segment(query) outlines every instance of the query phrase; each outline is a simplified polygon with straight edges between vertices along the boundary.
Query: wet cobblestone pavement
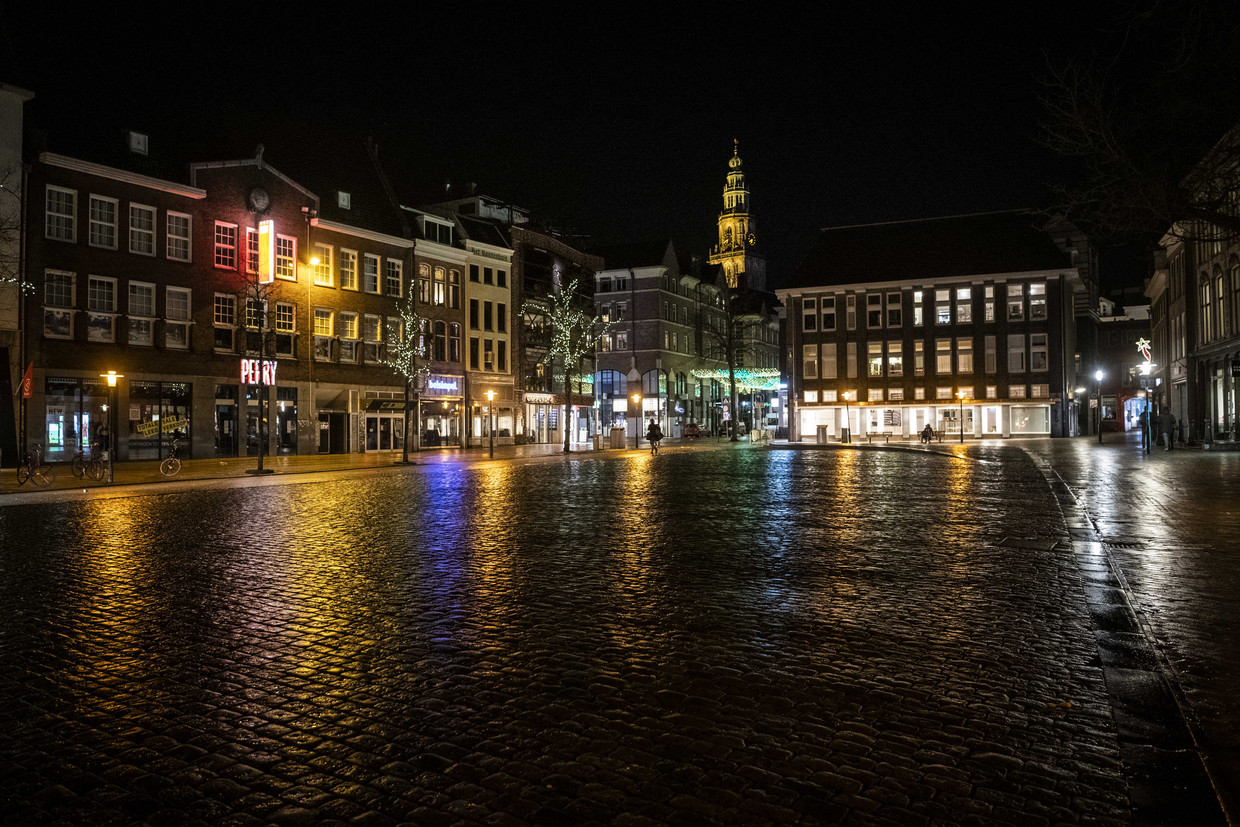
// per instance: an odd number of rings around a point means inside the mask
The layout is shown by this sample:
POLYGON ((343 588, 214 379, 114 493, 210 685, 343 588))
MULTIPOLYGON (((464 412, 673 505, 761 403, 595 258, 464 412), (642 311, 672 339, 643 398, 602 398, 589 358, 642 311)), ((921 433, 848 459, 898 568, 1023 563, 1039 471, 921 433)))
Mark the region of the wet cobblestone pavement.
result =
POLYGON ((1192 784, 1148 802, 1131 792, 1157 786, 1158 777, 1133 785, 1130 732, 1141 716, 1123 717, 1104 676, 1095 573, 1043 471, 1019 448, 970 446, 966 456, 924 451, 773 451, 750 448, 481 464, 444 462, 373 476, 240 488, 225 486, 0 508, 0 806, 10 824, 125 824, 695 824, 699 823, 1040 824, 1220 823, 1215 803, 1192 784))

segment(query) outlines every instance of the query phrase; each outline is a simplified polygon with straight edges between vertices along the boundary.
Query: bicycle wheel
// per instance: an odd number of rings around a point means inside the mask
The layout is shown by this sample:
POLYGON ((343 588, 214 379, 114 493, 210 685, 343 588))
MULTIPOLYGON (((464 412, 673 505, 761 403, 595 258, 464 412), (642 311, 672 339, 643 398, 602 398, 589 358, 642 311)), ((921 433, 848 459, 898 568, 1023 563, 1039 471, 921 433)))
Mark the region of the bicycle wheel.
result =
POLYGON ((53 467, 49 465, 39 465, 33 469, 30 475, 32 480, 38 485, 42 487, 48 487, 55 481, 55 471, 53 467))
POLYGON ((87 470, 88 461, 80 454, 75 455, 72 462, 72 471, 75 477, 82 478, 87 470))
POLYGON ((17 467, 17 480, 19 485, 23 485, 29 478, 30 474, 30 467, 25 461, 17 467))
POLYGON ((86 466, 86 474, 96 481, 104 479, 106 469, 104 464, 101 460, 95 459, 88 462, 86 466))
POLYGON ((160 473, 166 476, 172 476, 179 472, 181 465, 181 461, 174 457, 164 459, 160 466, 160 473))

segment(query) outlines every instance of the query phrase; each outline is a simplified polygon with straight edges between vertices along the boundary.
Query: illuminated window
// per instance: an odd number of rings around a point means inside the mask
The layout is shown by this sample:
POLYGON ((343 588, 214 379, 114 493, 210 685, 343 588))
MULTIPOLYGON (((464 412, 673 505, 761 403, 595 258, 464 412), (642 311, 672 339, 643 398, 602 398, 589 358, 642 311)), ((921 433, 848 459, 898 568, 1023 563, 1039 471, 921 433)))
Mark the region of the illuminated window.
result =
POLYGON ((88 242, 90 246, 108 249, 117 249, 117 221, 118 203, 116 199, 108 198, 92 194, 89 198, 88 222, 88 242))
POLYGON ((357 271, 357 252, 352 250, 340 249, 339 267, 340 287, 347 290, 358 290, 357 271))
POLYGON ((936 340, 936 373, 940 375, 950 374, 952 372, 951 357, 951 339, 947 338, 941 338, 936 340))
POLYGON ((1007 286, 1008 306, 1007 317, 1009 321, 1019 321, 1024 319, 1023 286, 1020 284, 1010 284, 1007 286))
POLYGON ((936 399, 942 400, 943 399, 954 399, 953 388, 949 387, 940 386, 936 388, 936 399))
POLYGON ((403 294, 402 284, 403 268, 403 261, 388 258, 385 263, 385 291, 387 295, 400 298, 403 294))
POLYGON ((898 341, 889 341, 887 344, 887 353, 888 375, 892 377, 900 377, 903 373, 902 342, 898 341))
POLYGON ((951 323, 951 313, 950 290, 935 290, 935 302, 936 324, 941 325, 946 325, 951 323))
POLYGON ((994 289, 993 285, 984 287, 984 322, 992 324, 995 320, 995 312, 994 289))
POLYGON ((872 402, 879 402, 883 401, 883 395, 884 397, 883 389, 879 388, 875 389, 868 389, 867 394, 867 401, 872 402))
POLYGON ((215 222, 214 235, 214 265, 219 268, 232 269, 237 269, 237 253, 238 230, 237 225, 215 222))
POLYGON ((288 236, 277 235, 275 247, 275 277, 295 281, 296 239, 288 236))
POLYGON ((136 204, 131 204, 129 214, 129 249, 131 253, 149 256, 154 256, 156 245, 155 237, 156 233, 156 211, 154 207, 136 204))
POLYGON ((1043 319, 1047 318, 1046 288, 1046 283, 1031 283, 1029 286, 1029 310, 1031 319, 1043 319))
POLYGON ((914 400, 925 400, 925 389, 920 387, 914 389, 914 400))
POLYGON ((923 291, 913 291, 913 325, 920 326, 924 324, 923 303, 923 291))
POLYGON ((342 363, 356 363, 358 351, 358 313, 341 311, 338 316, 337 320, 339 336, 339 358, 342 363))
POLYGON ((425 263, 418 264, 418 301, 423 304, 431 304, 431 268, 425 263))
POLYGON ((379 257, 371 254, 365 254, 363 265, 363 279, 365 292, 370 293, 379 293, 379 279, 380 261, 379 257))
POLYGON ((804 402, 811 404, 818 402, 818 391, 807 390, 803 392, 804 402))
POLYGON ((189 345, 189 334, 191 315, 191 290, 186 288, 168 286, 166 290, 166 312, 164 324, 165 342, 165 347, 176 349, 187 349, 189 345))
POLYGON ((436 305, 442 306, 446 304, 446 270, 441 267, 436 267, 434 271, 433 293, 432 302, 436 305))
POLYGON ((997 399, 997 385, 987 385, 986 388, 986 399, 997 399))
POLYGON ((1030 389, 1031 391, 1030 398, 1049 398, 1049 384, 1033 384, 1030 389))
POLYGON ((957 373, 973 373, 973 342, 971 337, 959 337, 956 341, 957 373))
POLYGON ((186 262, 191 261, 192 239, 192 219, 190 215, 170 211, 166 215, 166 255, 168 259, 186 262))
POLYGON ((328 308, 314 308, 314 359, 318 361, 330 361, 332 357, 333 343, 333 311, 328 308))
POLYGON ((868 376, 873 377, 878 377, 882 376, 883 361, 883 347, 882 342, 869 342, 867 346, 868 352, 867 360, 868 370, 868 376))
POLYGON ((318 261, 313 270, 314 283, 319 286, 329 287, 333 286, 332 269, 332 257, 333 249, 330 245, 320 244, 314 244, 314 256, 318 261))
POLYGON ((1026 386, 1022 384, 1020 385, 1010 385, 1009 388, 1008 398, 1013 399, 1022 399, 1026 398, 1026 386))
POLYGON ((821 370, 822 378, 827 379, 833 379, 837 378, 838 368, 837 344, 833 342, 831 343, 824 343, 821 347, 821 370))
POLYGON ((149 346, 154 345, 155 285, 130 281, 128 287, 128 341, 131 346, 149 346))
POLYGON ((483 370, 488 371, 495 371, 494 342, 492 339, 488 338, 483 340, 483 370))
POLYGON ((904 393, 902 388, 891 388, 888 392, 888 399, 891 401, 903 401, 904 397, 904 393))
POLYGON ((835 390, 826 390, 822 392, 822 398, 823 402, 836 402, 838 399, 838 392, 835 390))
POLYGON ((76 242, 76 212, 77 192, 47 184, 45 206, 45 238, 70 242, 76 242))
POLYGON ((971 323, 972 319, 971 288, 956 288, 956 322, 959 324, 971 323))
POLYGON ((920 340, 914 342, 914 376, 920 377, 925 375, 925 364, 924 343, 920 340))
POLYGON ((259 267, 259 252, 258 231, 252 228, 246 228, 246 268, 248 273, 254 274, 258 273, 259 267))

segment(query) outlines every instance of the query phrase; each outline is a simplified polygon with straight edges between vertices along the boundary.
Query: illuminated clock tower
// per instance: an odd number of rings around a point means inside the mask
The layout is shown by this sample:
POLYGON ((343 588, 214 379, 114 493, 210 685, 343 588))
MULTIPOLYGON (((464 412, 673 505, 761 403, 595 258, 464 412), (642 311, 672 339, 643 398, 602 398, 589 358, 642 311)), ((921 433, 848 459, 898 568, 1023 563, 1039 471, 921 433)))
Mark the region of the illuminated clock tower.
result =
POLYGON ((723 193, 724 207, 718 218, 718 244, 710 251, 709 264, 721 266, 729 288, 746 287, 761 291, 766 291, 765 262, 758 250, 758 242, 749 208, 749 193, 746 185, 737 141, 734 140, 734 153, 728 163, 729 168, 723 193))

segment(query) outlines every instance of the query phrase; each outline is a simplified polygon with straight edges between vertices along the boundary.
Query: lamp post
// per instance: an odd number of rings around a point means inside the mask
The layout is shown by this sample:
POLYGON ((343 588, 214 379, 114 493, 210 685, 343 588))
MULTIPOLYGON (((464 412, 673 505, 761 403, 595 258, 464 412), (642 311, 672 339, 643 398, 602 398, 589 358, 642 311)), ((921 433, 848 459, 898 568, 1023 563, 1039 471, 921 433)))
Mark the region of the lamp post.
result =
POLYGON ((111 370, 104 374, 99 375, 106 380, 109 387, 108 434, 108 484, 114 483, 115 430, 114 426, 115 414, 115 399, 117 380, 124 376, 111 370))
POLYGON ((961 391, 956 391, 956 398, 960 400, 960 443, 961 445, 965 444, 965 392, 961 391))
POLYGON ((845 443, 851 443, 851 428, 850 409, 849 404, 853 395, 854 391, 844 391, 843 394, 846 408, 845 421, 841 435, 841 441, 845 443))
POLYGON ((640 394, 634 393, 632 399, 635 409, 634 420, 635 442, 635 450, 640 447, 640 426, 642 418, 640 404, 642 398, 640 394))
POLYGON ((493 402, 495 395, 495 390, 488 390, 485 394, 488 399, 488 408, 489 442, 490 446, 489 455, 492 460, 494 457, 494 407, 493 402))
POLYGON ((1103 431, 1102 426, 1103 420, 1102 415, 1103 413, 1102 406, 1101 383, 1105 373, 1100 369, 1095 371, 1094 377, 1096 381, 1097 393, 1097 402, 1096 415, 1099 445, 1103 443, 1103 431))

